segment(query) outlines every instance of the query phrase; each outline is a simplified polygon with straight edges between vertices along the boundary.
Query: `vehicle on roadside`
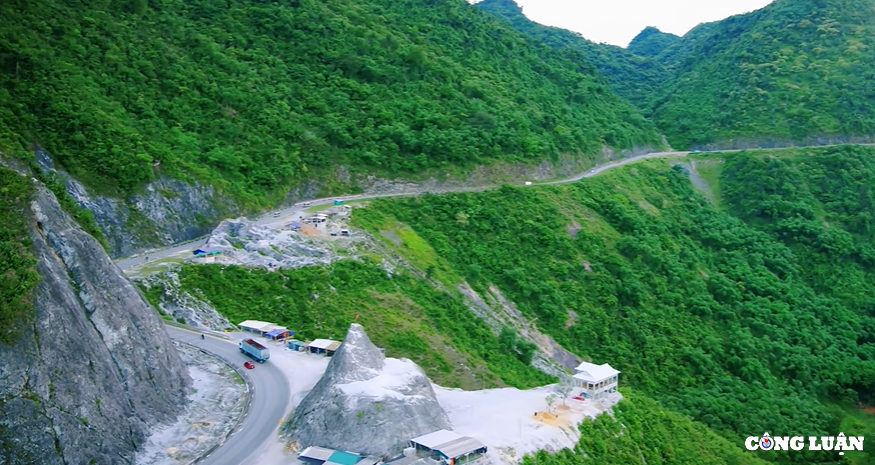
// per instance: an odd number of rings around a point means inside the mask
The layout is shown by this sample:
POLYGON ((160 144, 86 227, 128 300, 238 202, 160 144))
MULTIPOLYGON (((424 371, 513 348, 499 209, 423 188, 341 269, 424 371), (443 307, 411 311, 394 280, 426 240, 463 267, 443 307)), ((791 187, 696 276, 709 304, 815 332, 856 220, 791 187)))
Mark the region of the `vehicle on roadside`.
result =
POLYGON ((244 367, 248 369, 254 369, 255 367, 254 363, 250 361, 248 361, 244 363, 244 367))
POLYGON ((239 347, 241 352, 249 356, 259 363, 263 363, 269 359, 269 349, 252 339, 247 339, 240 342, 239 347))
POLYGON ((311 206, 311 203, 310 202, 304 202, 299 205, 303 207, 307 207, 311 206))

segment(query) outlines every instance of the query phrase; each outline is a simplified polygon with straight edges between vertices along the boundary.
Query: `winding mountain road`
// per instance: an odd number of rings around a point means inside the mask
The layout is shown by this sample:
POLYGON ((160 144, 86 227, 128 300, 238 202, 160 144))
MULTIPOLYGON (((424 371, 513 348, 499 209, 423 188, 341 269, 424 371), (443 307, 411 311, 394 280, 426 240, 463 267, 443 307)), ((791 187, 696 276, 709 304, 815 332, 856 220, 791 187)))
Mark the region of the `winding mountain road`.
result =
MULTIPOLYGON (((336 199, 341 200, 365 200, 379 198, 415 196, 430 193, 426 188, 421 191, 386 194, 343 196, 310 200, 308 207, 299 205, 271 212, 260 217, 255 223, 259 225, 279 227, 292 221, 303 215, 303 211, 314 206, 330 204, 336 199)), ((122 270, 126 270, 158 261, 173 256, 188 254, 197 249, 205 246, 208 235, 189 242, 152 250, 132 257, 117 259, 116 263, 122 270)), ((552 185, 569 183, 597 175, 603 172, 617 167, 647 159, 685 156, 691 152, 654 152, 636 156, 602 165, 587 172, 576 175, 572 177, 548 182, 539 182, 534 185, 552 185)), ((497 185, 442 190, 440 193, 478 192, 498 187, 497 185)), ((517 185, 524 185, 525 180, 521 180, 517 185)))
MULTIPOLYGON (((291 394, 289 382, 279 368, 269 363, 258 364, 254 370, 243 370, 244 377, 251 390, 251 402, 244 421, 229 438, 212 452, 198 461, 198 465, 246 464, 253 460, 267 442, 275 433, 289 406, 291 394)), ((236 367, 241 366, 248 359, 241 354, 235 342, 209 336, 202 340, 199 333, 168 326, 167 331, 171 338, 202 349, 219 357, 236 367)), ((280 226, 298 218, 306 208, 333 203, 334 199, 351 200, 362 200, 389 197, 417 196, 428 192, 424 190, 417 192, 339 197, 311 200, 308 207, 298 205, 264 215, 257 220, 256 224, 270 226, 280 226)), ((654 152, 608 163, 569 178, 554 181, 537 183, 537 185, 553 185, 569 183, 595 176, 608 170, 647 159, 677 157, 685 157, 691 153, 708 153, 704 152, 654 152)), ((146 254, 115 261, 122 270, 157 261, 170 256, 187 253, 205 245, 205 237, 190 242, 151 251, 146 254)), ((473 192, 491 189, 498 186, 483 186, 479 187, 445 190, 440 193, 473 192)), ((739 152, 743 150, 722 150, 718 153, 739 152)), ((747 149, 752 150, 779 150, 775 149, 747 149)), ((792 148, 815 148, 811 147, 787 147, 792 148)), ((875 145, 871 144, 852 144, 857 145, 875 145)))
MULTIPOLYGON (((533 185, 555 185, 575 182, 585 178, 592 177, 612 169, 647 159, 678 157, 685 157, 691 153, 731 153, 745 151, 768 151, 794 149, 821 148, 843 145, 875 146, 875 144, 834 144, 828 145, 793 147, 783 147, 759 149, 745 149, 717 150, 709 152, 701 151, 693 151, 655 152, 639 155, 602 165, 583 173, 567 178, 546 182, 537 182, 533 185)), ((430 193, 426 188, 420 191, 388 194, 341 196, 308 201, 310 207, 305 207, 298 205, 266 214, 257 219, 256 224, 270 226, 279 227, 298 218, 304 210, 313 206, 331 204, 335 199, 344 200, 363 200, 379 198, 415 196, 430 193)), ((189 242, 152 250, 142 254, 131 257, 116 260, 116 264, 123 270, 155 262, 171 256, 182 255, 188 253, 186 257, 194 250, 205 245, 208 235, 189 242)), ((498 185, 466 188, 448 189, 431 193, 440 194, 470 192, 478 192, 498 187, 498 185)), ((523 186, 525 182, 523 178, 517 185, 523 186)))
MULTIPOLYGON (((274 437, 281 421, 288 410, 291 399, 291 389, 287 378, 278 367, 269 361, 263 364, 257 364, 254 370, 242 370, 244 379, 250 387, 250 404, 243 421, 227 440, 211 453, 200 459, 197 465, 244 465, 252 462, 262 450, 267 441, 274 437)), ((236 342, 209 336, 202 340, 199 333, 166 325, 166 331, 171 338, 201 349, 215 355, 235 367, 241 368, 249 358, 240 353, 236 342)))

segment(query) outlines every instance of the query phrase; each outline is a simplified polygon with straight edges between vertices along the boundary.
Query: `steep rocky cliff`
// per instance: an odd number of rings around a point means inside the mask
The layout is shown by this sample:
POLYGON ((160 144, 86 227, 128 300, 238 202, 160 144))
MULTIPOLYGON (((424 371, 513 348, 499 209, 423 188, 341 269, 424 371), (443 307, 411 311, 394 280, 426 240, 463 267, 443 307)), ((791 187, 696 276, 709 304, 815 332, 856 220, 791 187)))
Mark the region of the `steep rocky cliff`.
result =
POLYGON ((352 324, 342 345, 330 362, 324 375, 296 410, 288 427, 291 439, 297 440, 302 447, 319 446, 385 457, 401 452, 407 440, 442 429, 451 429, 449 419, 437 399, 431 384, 423 371, 412 361, 405 359, 388 359, 371 343, 362 326, 352 324))
POLYGON ((230 212, 238 213, 233 202, 222 196, 211 186, 206 186, 197 182, 187 183, 179 180, 162 177, 144 187, 139 193, 123 199, 102 196, 91 193, 79 182, 62 171, 56 170, 49 154, 42 150, 37 150, 35 160, 37 164, 44 173, 54 173, 64 182, 67 191, 80 207, 92 211, 98 225, 107 239, 110 255, 114 258, 129 256, 146 249, 182 242, 208 234, 214 226, 230 212))
POLYGON ((81 230, 61 208, 53 194, 39 184, 31 204, 32 218, 30 230, 40 281, 33 297, 35 316, 32 323, 22 328, 12 344, 0 346, 0 463, 12 465, 39 464, 131 464, 134 449, 143 441, 150 426, 171 419, 183 407, 190 379, 158 316, 138 291, 112 262, 96 240, 81 230))

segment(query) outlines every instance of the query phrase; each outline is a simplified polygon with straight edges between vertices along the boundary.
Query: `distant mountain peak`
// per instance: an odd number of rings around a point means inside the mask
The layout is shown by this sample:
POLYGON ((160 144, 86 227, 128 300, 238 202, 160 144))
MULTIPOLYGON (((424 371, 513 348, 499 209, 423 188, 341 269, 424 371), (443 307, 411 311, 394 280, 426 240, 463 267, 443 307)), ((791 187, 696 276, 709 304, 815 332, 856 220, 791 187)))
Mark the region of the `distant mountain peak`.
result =
POLYGON ((647 57, 655 57, 661 53, 667 48, 682 40, 679 36, 661 31, 657 28, 652 26, 648 26, 641 31, 630 43, 627 48, 631 52, 637 55, 647 57))

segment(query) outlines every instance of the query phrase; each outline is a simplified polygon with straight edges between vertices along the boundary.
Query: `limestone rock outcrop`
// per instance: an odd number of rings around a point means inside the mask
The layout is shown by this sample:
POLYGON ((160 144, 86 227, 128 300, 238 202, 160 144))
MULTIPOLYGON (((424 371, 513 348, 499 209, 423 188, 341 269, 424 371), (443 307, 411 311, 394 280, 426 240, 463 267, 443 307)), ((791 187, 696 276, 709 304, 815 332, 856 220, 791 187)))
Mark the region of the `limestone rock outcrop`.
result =
POLYGON ((386 358, 369 339, 361 325, 352 324, 343 343, 331 360, 324 375, 297 408, 287 429, 288 435, 303 447, 318 446, 388 458, 401 452, 409 439, 443 429, 451 429, 450 421, 437 399, 431 384, 424 372, 411 360, 386 358))
POLYGON ((157 313, 110 259, 95 239, 83 231, 61 208, 53 194, 40 184, 31 205, 32 217, 30 235, 41 281, 34 293, 35 317, 32 324, 23 327, 12 345, 0 345, 0 463, 11 465, 131 464, 136 447, 145 440, 150 426, 172 420, 184 406, 191 380, 157 313))

